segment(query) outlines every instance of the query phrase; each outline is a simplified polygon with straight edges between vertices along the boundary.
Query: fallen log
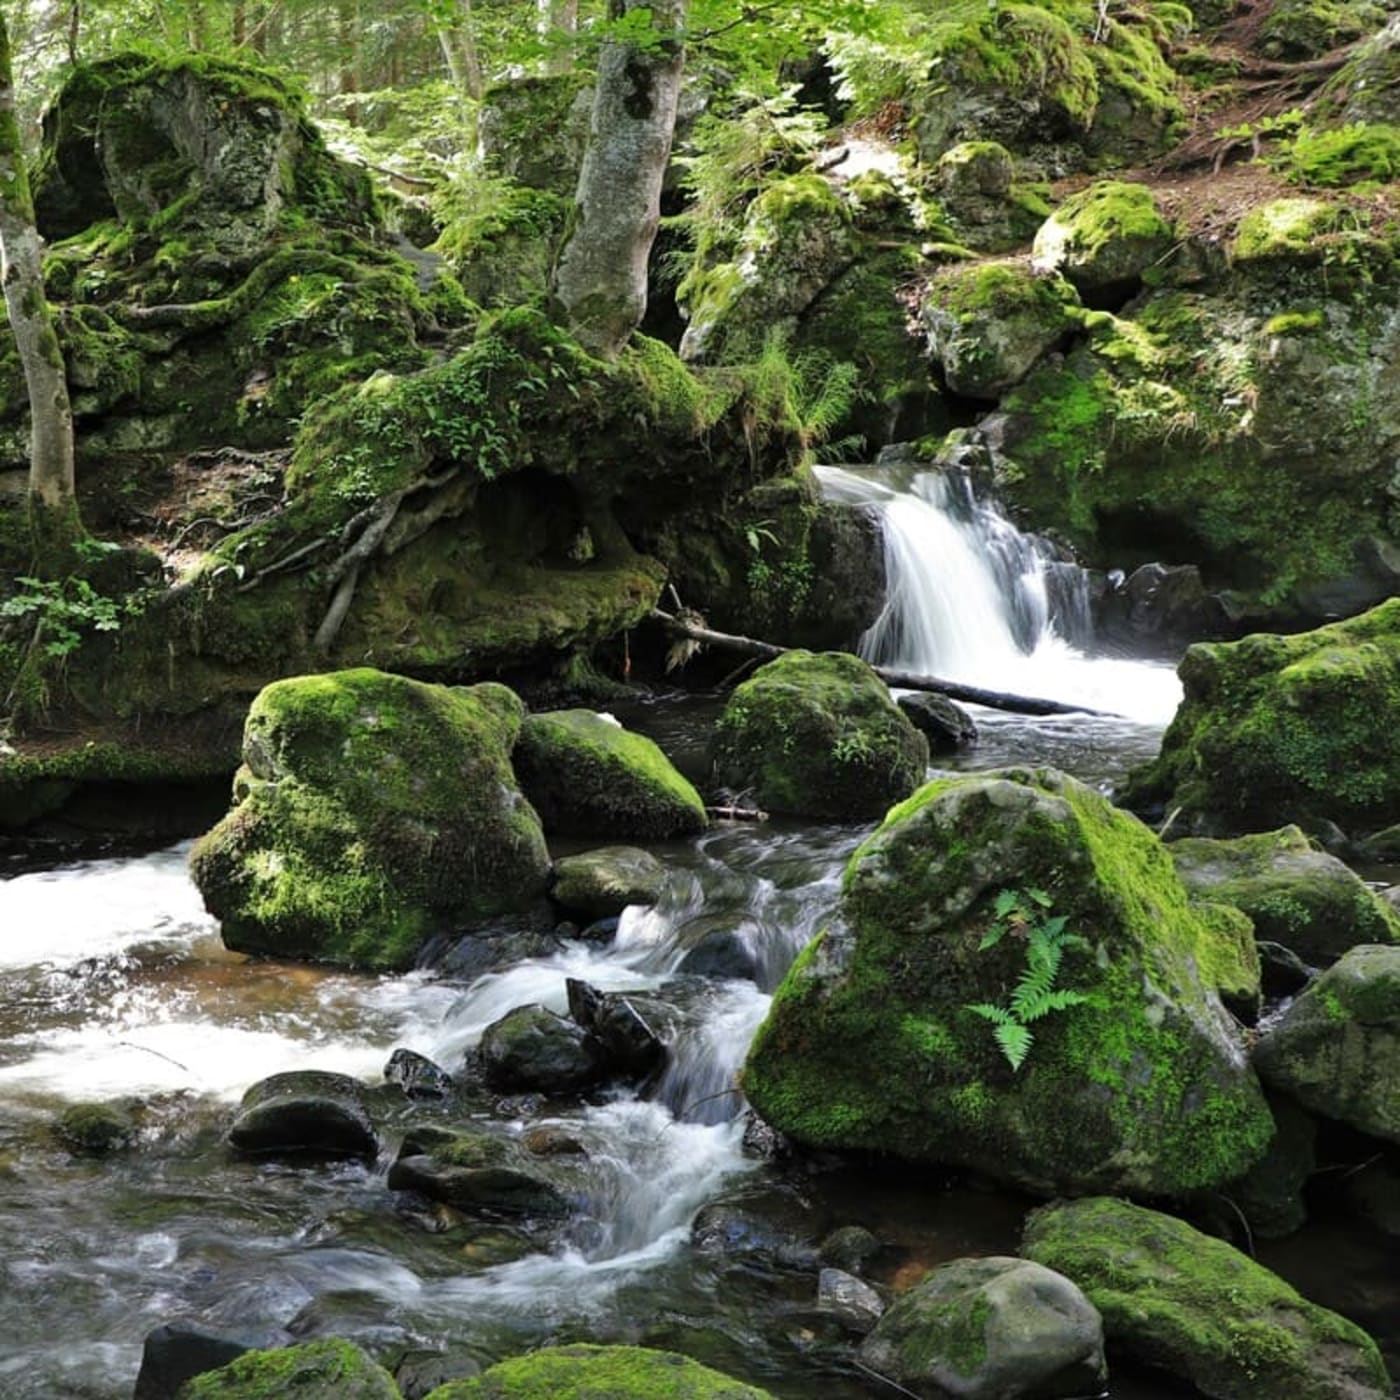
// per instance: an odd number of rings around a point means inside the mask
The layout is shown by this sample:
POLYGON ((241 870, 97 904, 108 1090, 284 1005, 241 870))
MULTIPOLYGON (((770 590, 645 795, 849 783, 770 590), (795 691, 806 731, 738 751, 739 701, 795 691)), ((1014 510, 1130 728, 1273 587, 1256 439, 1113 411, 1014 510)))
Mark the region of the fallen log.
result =
MULTIPOLYGON (((1119 718, 1123 716, 1082 705, 991 690, 956 682, 875 665, 871 667, 886 684, 897 688, 942 693, 951 699, 1022 714, 1035 715, 1081 714, 1094 717, 1119 718)), ((650 615, 672 633, 713 647, 767 660, 775 659, 792 649, 758 640, 715 631, 684 620, 654 607, 650 615)))

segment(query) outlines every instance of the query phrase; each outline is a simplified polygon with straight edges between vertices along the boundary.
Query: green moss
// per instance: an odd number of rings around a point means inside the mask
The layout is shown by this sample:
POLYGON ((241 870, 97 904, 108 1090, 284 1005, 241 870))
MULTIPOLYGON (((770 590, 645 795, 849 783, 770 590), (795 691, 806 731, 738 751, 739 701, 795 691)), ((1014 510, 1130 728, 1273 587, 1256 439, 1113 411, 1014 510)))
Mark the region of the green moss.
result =
POLYGON ((1322 328, 1324 324, 1324 313, 1319 309, 1304 311, 1294 311, 1278 313, 1267 321, 1264 328, 1265 334, 1271 336, 1283 336, 1304 334, 1322 328))
POLYGON ((130 1113, 124 1108, 107 1103, 79 1103, 66 1108, 55 1125, 55 1132, 60 1141, 74 1152, 94 1156, 101 1156, 129 1147, 135 1135, 135 1125, 130 1113))
POLYGON ((529 716, 514 755, 516 770, 527 796, 539 811, 547 832, 602 837, 628 837, 654 840, 699 831, 708 824, 703 799, 651 740, 622 728, 618 723, 588 710, 569 710, 529 716))
POLYGON ((325 1339, 276 1350, 247 1352, 219 1370, 204 1373, 186 1382, 179 1392, 180 1400, 292 1400, 401 1400, 393 1378, 354 1344, 338 1339, 325 1339))
POLYGON ((1303 130, 1290 144, 1287 157, 1289 177, 1304 186, 1337 188, 1367 181, 1388 181, 1400 174, 1400 127, 1359 122, 1324 131, 1303 130))
POLYGON ((1278 259, 1293 260, 1320 257, 1319 238, 1337 229, 1342 218, 1342 211, 1334 204, 1314 198, 1298 196, 1274 200, 1250 210, 1241 221, 1230 253, 1236 262, 1245 263, 1278 259))
POLYGON ((1307 1301, 1290 1286, 1239 1251, 1171 1217, 1107 1198, 1095 1198, 1039 1210, 1028 1219, 1022 1254, 1071 1278, 1101 1313, 1109 1347, 1192 1380, 1206 1395, 1286 1395, 1303 1400, 1323 1400, 1344 1390, 1383 1396, 1391 1387, 1375 1343, 1356 1325, 1307 1301))
POLYGON ((1220 927, 1191 907, 1161 845, 1146 829, 1071 780, 1046 772, 1008 772, 933 782, 891 810, 883 826, 857 850, 845 874, 841 914, 851 933, 825 941, 791 969, 752 1048, 744 1073, 744 1089, 760 1115, 799 1140, 821 1147, 887 1151, 909 1160, 963 1164, 1039 1190, 1092 1189, 1096 1180, 1130 1192, 1173 1193, 1229 1180, 1261 1154, 1273 1130, 1256 1085, 1238 1070, 1225 1019, 1209 990, 1211 976, 1238 976, 1248 959, 1237 938, 1223 949, 1220 927), (1035 1025, 1035 1045, 1014 1076, 968 1003, 1002 1001, 1020 972, 1020 953, 1006 941, 992 951, 978 948, 989 917, 987 889, 1003 884, 1010 869, 1025 887, 1039 886, 1091 950, 1066 953, 1057 983, 1089 999, 1035 1025))
POLYGON ((541 303, 548 294, 551 269, 561 247, 572 203, 562 195, 508 181, 489 205, 448 224, 432 249, 447 258, 468 296, 487 309, 541 303))
POLYGON ((1098 290, 1134 282, 1168 253, 1174 242, 1174 230, 1158 210, 1153 192, 1146 186, 1115 181, 1100 181, 1063 202, 1036 234, 1033 255, 1037 266, 1056 269, 1082 290, 1098 290))
POLYGON ((773 1400, 766 1391, 742 1383, 676 1353, 634 1347, 577 1345, 546 1349, 499 1363, 478 1377, 450 1383, 432 1392, 427 1400, 591 1400, 606 1396, 610 1400, 773 1400))

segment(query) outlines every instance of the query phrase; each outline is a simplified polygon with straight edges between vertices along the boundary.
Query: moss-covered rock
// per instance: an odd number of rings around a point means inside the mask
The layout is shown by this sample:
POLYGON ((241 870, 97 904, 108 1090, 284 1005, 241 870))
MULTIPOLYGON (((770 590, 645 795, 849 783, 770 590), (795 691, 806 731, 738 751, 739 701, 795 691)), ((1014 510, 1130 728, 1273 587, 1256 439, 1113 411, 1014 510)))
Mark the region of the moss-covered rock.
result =
POLYGON ((1124 798, 1132 805, 1162 801, 1197 828, 1249 829, 1287 818, 1297 821, 1329 819, 1346 826, 1381 826, 1392 816, 1400 771, 1400 602, 1397 598, 1353 619, 1294 636, 1256 635, 1235 643, 1201 644, 1191 647, 1179 668, 1185 695, 1156 760, 1133 772, 1124 798))
POLYGON ((276 1350, 247 1352, 223 1368, 190 1379, 180 1389, 176 1400, 401 1400, 399 1389, 388 1372, 372 1361, 357 1345, 338 1339, 324 1339, 276 1350))
POLYGON ((1323 91, 1321 101, 1337 120, 1346 124, 1361 122, 1386 124, 1395 118, 1395 91, 1400 82, 1400 17, 1392 17, 1359 44, 1348 60, 1329 81, 1323 91))
POLYGON ((856 820, 879 816, 922 782, 928 763, 928 743, 896 706, 886 686, 863 661, 847 654, 791 651, 764 666, 733 692, 716 728, 713 749, 715 776, 725 786, 750 793, 754 802, 764 809, 838 820, 856 820))
POLYGON ((1386 14, 1384 7, 1369 0, 1278 0, 1265 19, 1260 32, 1259 48, 1270 57, 1291 60, 1311 59, 1367 37, 1384 25, 1386 14))
POLYGON ((1028 1220, 1021 1253, 1073 1279, 1102 1315, 1108 1347, 1184 1378, 1213 1400, 1265 1400, 1284 1395, 1304 1400, 1384 1400, 1392 1387, 1375 1343, 1356 1325, 1307 1301, 1290 1286, 1239 1251, 1170 1216, 1108 1198, 1095 1198, 1038 1210, 1028 1220))
POLYGON ((941 367, 950 388, 960 395, 994 400, 1024 377, 1039 358, 1064 340, 1079 323, 1078 302, 1071 287, 1056 275, 1038 275, 1024 262, 1008 261, 970 264, 946 269, 931 279, 919 315, 927 334, 929 357, 941 367))
POLYGON ((525 1217, 539 1219, 558 1218, 569 1214, 569 1203, 558 1188, 532 1168, 532 1160, 523 1149, 503 1139, 433 1127, 409 1132, 387 1176, 389 1189, 412 1191, 471 1215, 525 1217))
POLYGON ((426 1400, 588 1400, 606 1396, 610 1400, 737 1400, 773 1400, 767 1391, 742 1383, 678 1354, 636 1347, 579 1345, 545 1349, 499 1363, 478 1377, 450 1384, 432 1392, 426 1400))
POLYGON ((1386 1142, 1400 1142, 1400 948, 1366 944, 1349 951, 1302 993, 1278 1022, 1270 1026, 1255 1050, 1255 1064, 1265 1081, 1315 1113, 1344 1122, 1386 1142))
POLYGON ((543 894, 548 863, 538 819, 515 785, 509 757, 524 711, 514 693, 494 684, 454 691, 367 669, 280 681, 262 691, 249 712, 233 811, 192 851, 191 871, 230 948, 374 968, 406 967, 432 931, 514 910, 543 894))
POLYGON ((449 225, 433 248, 448 259, 466 296, 483 308, 492 309, 530 304, 542 304, 548 292, 551 272, 563 241, 569 205, 564 196, 522 185, 510 185, 490 207, 449 225))
POLYGON ((938 209, 956 243, 983 253, 1004 253, 1027 244, 1051 209, 1041 186, 1017 183, 1014 157, 1005 147, 994 141, 963 141, 941 155, 932 173, 938 195, 938 209))
POLYGON ((1116 181, 1101 181, 1064 201, 1037 232, 1033 247, 1033 262, 1038 269, 1059 273, 1086 298, 1106 297, 1120 300, 1137 288, 1146 272, 1162 262, 1177 238, 1170 223, 1159 213, 1153 193, 1147 186, 1116 181))
POLYGON ((708 823, 702 798, 651 739, 624 729, 615 719, 586 710, 567 710, 529 716, 524 723, 514 762, 522 786, 550 834, 661 840, 702 830, 708 823))
POLYGON ((651 853, 635 848, 614 846, 601 848, 562 858, 555 863, 550 891, 551 897, 568 911, 590 919, 618 916, 630 904, 650 905, 656 903, 664 886, 666 875, 664 866, 651 853))
POLYGON ((94 1102, 73 1104, 64 1110, 55 1122, 54 1131, 59 1140, 73 1152, 90 1156, 105 1156, 128 1148, 136 1137, 137 1125, 129 1106, 117 1103, 94 1102))
POLYGON ((993 1257, 956 1259, 937 1267, 895 1300, 860 1347, 861 1363, 914 1395, 955 1396, 962 1400, 1001 1400, 1005 1397, 1080 1397, 1100 1393, 1107 1380, 1102 1323, 1096 1310, 1069 1279, 1027 1260, 993 1257))
POLYGON ((1300 829, 1293 826, 1230 840, 1195 838, 1172 842, 1168 847, 1182 881, 1195 896, 1234 905, 1250 917, 1256 937, 1285 946, 1315 966, 1328 964, 1359 943, 1400 943, 1400 918, 1342 861, 1314 848, 1300 829))
POLYGON ((1241 978, 1254 953, 1246 929, 1223 930, 1192 907, 1158 839, 1079 782, 1049 770, 1010 769, 932 782, 902 804, 855 854, 845 876, 839 919, 809 945, 780 988, 750 1051, 742 1082, 755 1109, 777 1129, 814 1146, 883 1152, 916 1162, 959 1164, 1043 1193, 1110 1189, 1159 1197, 1222 1184, 1246 1170, 1262 1153, 1274 1129, 1235 1026, 1212 988, 1241 978), (998 925, 998 895, 1042 891, 1061 931, 1076 940, 1060 949, 1044 993, 1072 993, 1024 1024, 1035 1037, 1018 1069, 1012 1069, 979 1005, 1008 1011, 1030 971, 1023 937, 985 938, 998 925))
POLYGON ((304 1155, 374 1159, 378 1148, 378 1138, 368 1114, 365 1089, 361 1082, 345 1075, 321 1071, 294 1071, 276 1074, 251 1086, 242 1097, 238 1114, 228 1132, 228 1141, 237 1151, 251 1155, 304 1155))
POLYGON ((492 171, 521 185, 564 198, 573 197, 587 142, 593 99, 592 79, 582 72, 517 78, 493 85, 486 93, 480 120, 481 149, 492 171))

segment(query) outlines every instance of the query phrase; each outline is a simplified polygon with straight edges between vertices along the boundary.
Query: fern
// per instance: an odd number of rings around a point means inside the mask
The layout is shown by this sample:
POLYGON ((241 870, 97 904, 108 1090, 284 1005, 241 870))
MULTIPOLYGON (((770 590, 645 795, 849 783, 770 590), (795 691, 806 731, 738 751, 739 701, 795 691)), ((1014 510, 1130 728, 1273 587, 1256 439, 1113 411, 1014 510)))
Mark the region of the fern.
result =
POLYGON ((1083 993, 1055 986, 1066 950, 1073 949, 1087 950, 1089 945, 1081 936, 1066 931, 1067 916, 1047 916, 1054 900, 1042 890, 1001 890, 993 901, 994 918, 978 944, 979 952, 995 947, 1010 935, 1025 941, 1025 963, 1006 1007, 983 1001, 964 1008, 992 1024, 995 1042, 1014 1072, 1025 1062, 1034 1039, 1028 1025, 1054 1012, 1067 1010, 1090 1000, 1083 993))

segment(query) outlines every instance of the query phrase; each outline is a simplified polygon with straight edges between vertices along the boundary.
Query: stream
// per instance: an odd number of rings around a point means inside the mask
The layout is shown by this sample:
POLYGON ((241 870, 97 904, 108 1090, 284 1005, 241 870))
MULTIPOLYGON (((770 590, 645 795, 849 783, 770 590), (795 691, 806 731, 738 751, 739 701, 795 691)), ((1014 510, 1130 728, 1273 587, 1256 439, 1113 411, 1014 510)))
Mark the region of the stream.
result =
MULTIPOLYGON (((816 1310, 812 1259, 695 1248, 690 1239, 694 1214, 715 1199, 801 1203, 805 1220, 785 1226, 799 1255, 835 1225, 862 1224, 885 1243, 871 1277, 898 1286, 947 1258, 1014 1251, 1027 1200, 936 1173, 844 1166, 795 1176, 746 1153, 734 1076, 783 972, 833 908, 844 863, 869 826, 720 825, 692 840, 653 847, 672 873, 657 907, 628 909, 610 945, 561 940, 558 951, 464 983, 429 970, 375 978, 228 954, 185 872, 186 847, 27 871, 0 881, 0 1394, 11 1400, 126 1400, 147 1331, 178 1316, 273 1342, 346 1335, 379 1354, 449 1347, 487 1363, 549 1340, 625 1341, 673 1347, 788 1397, 876 1398, 897 1392, 853 1367, 846 1338, 816 1310), (236 1100, 252 1082, 284 1069, 335 1069, 377 1084, 392 1049, 408 1046, 454 1071, 490 1022, 525 1002, 565 1009, 566 976, 606 989, 656 990, 685 1009, 667 1072, 648 1099, 621 1090, 578 1106, 513 1099, 491 1130, 513 1135, 542 1121, 563 1129, 587 1150, 569 1169, 577 1215, 563 1235, 543 1243, 510 1227, 457 1222, 384 1184, 396 1139, 377 1163, 290 1164, 237 1159, 222 1142, 236 1100), (140 1136, 130 1150, 99 1161, 73 1156, 53 1139, 52 1121, 70 1102, 139 1099, 140 1136), (712 929, 731 930, 749 957, 751 977, 730 980, 677 974, 689 948, 712 929)), ((1103 788, 1154 752, 1180 692, 1169 665, 1093 655, 1083 578, 954 482, 926 475, 909 481, 827 467, 822 484, 833 497, 866 502, 885 516, 891 603, 863 643, 871 660, 1116 710, 1124 719, 1030 718, 977 710, 980 746, 940 764, 964 770, 1013 763, 1053 764, 1103 788)), ((1304 1234, 1284 1243, 1275 1265, 1318 1300, 1351 1312, 1393 1349, 1397 1331, 1393 1266, 1352 1233, 1309 1251, 1304 1234)), ((684 771, 699 777, 719 697, 672 695, 617 708, 619 719, 655 737, 684 771)), ((1195 1393, 1166 1379, 1113 1369, 1118 1400, 1166 1400, 1195 1393)))

